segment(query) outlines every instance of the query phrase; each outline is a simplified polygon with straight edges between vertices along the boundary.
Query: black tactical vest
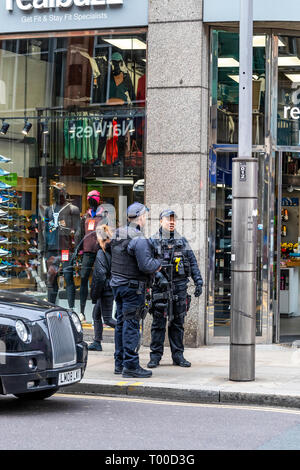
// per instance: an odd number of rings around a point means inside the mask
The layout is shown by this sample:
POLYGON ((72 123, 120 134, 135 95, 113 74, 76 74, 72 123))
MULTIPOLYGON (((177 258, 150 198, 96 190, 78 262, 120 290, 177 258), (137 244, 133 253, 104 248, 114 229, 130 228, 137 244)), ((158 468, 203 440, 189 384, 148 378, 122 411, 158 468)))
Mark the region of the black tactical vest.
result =
MULTIPOLYGON (((130 255, 127 250, 128 245, 132 239, 128 234, 127 237, 128 238, 119 240, 118 239, 112 240, 111 244, 112 260, 112 264, 111 269, 112 275, 120 276, 124 277, 129 280, 147 281, 148 275, 140 271, 135 257, 130 255)), ((134 236, 140 236, 139 232, 134 236)))

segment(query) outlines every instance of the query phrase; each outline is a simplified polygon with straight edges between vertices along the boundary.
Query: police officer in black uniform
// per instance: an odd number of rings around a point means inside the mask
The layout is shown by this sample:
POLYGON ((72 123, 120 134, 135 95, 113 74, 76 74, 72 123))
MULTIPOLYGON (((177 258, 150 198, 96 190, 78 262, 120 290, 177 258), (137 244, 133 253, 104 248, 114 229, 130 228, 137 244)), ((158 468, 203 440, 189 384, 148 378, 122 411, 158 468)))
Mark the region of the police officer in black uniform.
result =
POLYGON ((152 371, 140 368, 138 351, 140 340, 140 320, 145 316, 145 290, 153 274, 161 268, 161 262, 153 257, 153 248, 149 240, 144 237, 142 230, 146 222, 146 207, 142 204, 136 202, 130 206, 127 211, 128 221, 127 225, 117 229, 111 243, 112 259, 112 265, 111 270, 112 276, 110 284, 112 288, 117 307, 117 324, 115 328, 115 374, 121 374, 125 377, 146 378, 152 376, 152 371))
POLYGON ((155 276, 155 283, 152 290, 152 304, 150 312, 153 316, 151 331, 150 360, 148 364, 148 368, 154 368, 158 366, 163 354, 166 329, 166 325, 168 320, 168 333, 172 356, 173 364, 183 367, 190 367, 191 363, 185 359, 183 355, 184 351, 183 341, 184 331, 184 321, 190 302, 191 298, 187 293, 187 285, 189 281, 189 277, 192 277, 195 285, 194 297, 199 297, 202 292, 203 280, 195 256, 186 239, 176 232, 176 215, 174 211, 167 209, 160 214, 160 228, 158 233, 153 236, 150 240, 155 249, 156 254, 162 260, 162 269, 155 276))

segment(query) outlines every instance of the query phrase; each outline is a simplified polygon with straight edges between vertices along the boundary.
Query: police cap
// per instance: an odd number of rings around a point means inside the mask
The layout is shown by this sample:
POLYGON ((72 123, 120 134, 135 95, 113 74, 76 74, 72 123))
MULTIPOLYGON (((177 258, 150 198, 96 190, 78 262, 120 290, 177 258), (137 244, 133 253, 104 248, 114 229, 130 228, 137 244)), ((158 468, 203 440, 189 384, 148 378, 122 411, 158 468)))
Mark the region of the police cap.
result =
POLYGON ((138 217, 143 214, 147 211, 149 211, 149 209, 144 205, 140 203, 136 202, 134 203, 128 207, 127 212, 127 216, 130 218, 134 218, 138 217))
POLYGON ((160 217, 160 221, 163 217, 167 217, 174 216, 176 219, 177 217, 177 216, 174 210, 168 209, 163 210, 160 214, 159 219, 160 217))

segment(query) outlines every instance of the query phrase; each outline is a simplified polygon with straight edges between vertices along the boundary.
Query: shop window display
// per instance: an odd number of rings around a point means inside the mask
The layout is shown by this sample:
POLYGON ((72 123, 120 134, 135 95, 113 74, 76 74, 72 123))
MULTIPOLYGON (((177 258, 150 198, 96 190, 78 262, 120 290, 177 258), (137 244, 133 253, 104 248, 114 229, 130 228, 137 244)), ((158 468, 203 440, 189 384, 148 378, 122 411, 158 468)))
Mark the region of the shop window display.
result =
MULTIPOLYGON (((212 73, 213 81, 212 85, 213 101, 216 107, 216 114, 217 134, 216 141, 219 143, 234 144, 238 144, 238 117, 239 95, 239 34, 234 32, 222 31, 213 31, 213 69, 212 73)), ((252 127, 253 143, 258 145, 264 143, 265 89, 266 84, 265 69, 265 59, 266 35, 255 35, 253 41, 253 123, 252 127)))
POLYGON ((300 38, 289 36, 279 36, 278 41, 278 103, 277 126, 277 141, 278 145, 291 146, 298 146, 300 142, 299 135, 299 123, 300 109, 299 105, 300 101, 299 97, 300 91, 300 61, 298 57, 300 50, 300 38))
MULTIPOLYGON (((231 309, 231 279, 232 229, 232 159, 238 155, 234 153, 225 153, 219 152, 216 154, 211 153, 210 157, 211 161, 210 168, 210 197, 212 214, 211 218, 215 234, 214 255, 210 262, 214 264, 211 268, 212 284, 214 287, 213 297, 214 317, 214 335, 224 337, 230 336, 231 309)), ((262 329, 263 282, 261 272, 262 265, 266 263, 263 247, 265 241, 266 229, 258 231, 257 256, 257 301, 256 324, 256 335, 261 337, 262 329)), ((264 205, 267 199, 263 189, 263 183, 265 179, 265 171, 266 163, 262 157, 259 157, 259 223, 262 222, 264 205)))
POLYGON ((84 238, 96 229, 97 224, 109 219, 113 225, 124 222, 124 208, 135 200, 144 201, 145 106, 146 102, 146 30, 139 29, 126 32, 80 32, 78 36, 61 33, 49 38, 45 32, 34 38, 0 39, 0 133, 0 280, 2 288, 26 291, 46 298, 55 304, 73 307, 79 312, 91 316, 89 292, 93 263, 98 246, 95 238, 84 238))

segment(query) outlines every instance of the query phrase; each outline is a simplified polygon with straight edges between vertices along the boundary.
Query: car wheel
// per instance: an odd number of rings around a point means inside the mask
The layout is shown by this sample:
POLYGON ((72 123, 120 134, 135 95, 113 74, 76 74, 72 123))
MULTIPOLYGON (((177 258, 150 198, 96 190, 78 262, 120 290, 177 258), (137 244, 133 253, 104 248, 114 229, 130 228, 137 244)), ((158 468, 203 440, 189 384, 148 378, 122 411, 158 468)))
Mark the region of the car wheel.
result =
POLYGON ((32 401, 37 400, 43 400, 50 397, 56 393, 58 389, 59 388, 57 388, 53 389, 47 390, 32 392, 18 394, 14 394, 15 397, 22 400, 32 401))

